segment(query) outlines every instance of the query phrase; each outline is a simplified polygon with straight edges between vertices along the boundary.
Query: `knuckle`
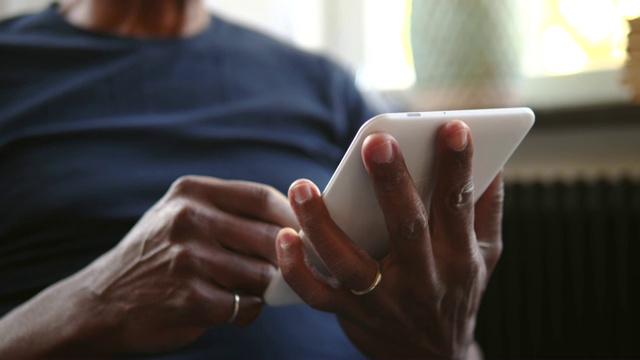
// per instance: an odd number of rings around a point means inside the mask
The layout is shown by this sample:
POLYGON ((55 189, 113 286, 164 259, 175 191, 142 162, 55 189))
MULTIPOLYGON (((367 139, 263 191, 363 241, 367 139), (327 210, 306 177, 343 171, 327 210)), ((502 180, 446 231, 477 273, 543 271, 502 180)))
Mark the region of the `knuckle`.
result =
POLYGON ((493 269, 498 262, 501 257, 503 249, 503 244, 501 240, 498 241, 489 245, 484 245, 483 251, 486 263, 489 268, 493 269))
POLYGON ((283 227, 265 224, 260 232, 256 246, 254 250, 258 256, 276 266, 278 261, 277 256, 277 252, 276 241, 278 234, 283 227))
POLYGON ((455 212, 467 211, 472 203, 474 191, 474 184, 470 181, 466 181, 461 185, 456 188, 450 195, 448 201, 448 205, 449 209, 455 212))
POLYGON ((413 216, 404 218, 397 222, 393 228, 392 231, 396 238, 403 241, 413 241, 423 239, 428 230, 428 226, 427 217, 424 212, 420 212, 417 216, 413 216))
POLYGON ((495 192, 491 201, 492 207, 491 205, 491 210, 495 215, 496 213, 496 217, 501 219, 503 214, 504 200, 504 192, 502 191, 497 191, 496 194, 495 192))
POLYGON ((251 196, 254 200, 254 205, 258 210, 262 210, 269 209, 274 198, 274 189, 268 186, 253 185, 249 187, 249 191, 251 192, 251 196))
POLYGON ((207 297, 198 287, 192 284, 185 290, 184 298, 184 302, 186 306, 191 307, 197 307, 204 302, 207 301, 207 297))
POLYGON ((193 204, 189 202, 182 202, 177 208, 175 217, 174 218, 176 222, 183 223, 191 223, 197 219, 199 214, 197 207, 193 204))
POLYGON ((474 262, 474 264, 470 267, 469 272, 469 278, 473 283, 474 286, 481 285, 485 284, 485 280, 487 277, 487 268, 484 266, 479 263, 481 262, 474 262))
POLYGON ((176 207, 174 214, 171 221, 169 239, 173 242, 178 242, 182 239, 188 238, 187 234, 193 230, 194 226, 200 222, 200 216, 197 206, 188 202, 180 202, 176 207))
POLYGON ((456 277, 459 283, 467 285, 464 288, 475 286, 479 283, 481 283, 484 278, 486 274, 486 268, 481 264, 484 263, 477 258, 481 255, 477 255, 470 258, 464 257, 460 257, 457 261, 453 261, 457 269, 452 273, 457 275, 456 277))
POLYGON ((282 228, 283 227, 267 224, 263 224, 262 227, 260 231, 262 239, 262 243, 267 245, 268 246, 273 246, 274 251, 275 249, 275 241, 277 237, 278 234, 282 228))
POLYGON ((174 194, 187 194, 191 192, 194 187, 197 183, 197 178, 192 175, 186 175, 178 178, 173 182, 170 188, 170 192, 174 194))
POLYGON ((264 264, 258 267, 257 276, 258 281, 259 285, 262 289, 266 288, 271 281, 276 271, 275 267, 269 264, 264 264))
POLYGON ((182 274, 191 270, 193 266, 194 255, 190 249, 184 246, 180 245, 173 245, 171 252, 169 269, 171 274, 182 274))
POLYGON ((493 246, 494 246, 493 253, 495 257, 496 261, 502 256, 503 248, 503 243, 502 239, 499 239, 499 240, 495 242, 493 246))

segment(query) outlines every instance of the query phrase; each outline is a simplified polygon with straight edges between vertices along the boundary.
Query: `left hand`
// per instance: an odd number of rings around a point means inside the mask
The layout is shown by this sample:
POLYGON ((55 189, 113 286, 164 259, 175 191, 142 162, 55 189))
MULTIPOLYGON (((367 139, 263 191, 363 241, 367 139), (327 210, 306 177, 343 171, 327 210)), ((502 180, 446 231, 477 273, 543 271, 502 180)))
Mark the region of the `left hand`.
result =
POLYGON ((359 296, 350 291, 368 289, 377 275, 377 262, 351 241, 330 218, 317 188, 307 180, 297 180, 289 191, 290 202, 308 239, 335 279, 328 279, 321 276, 307 265, 300 237, 293 229, 283 229, 278 236, 277 245, 279 263, 285 279, 304 301, 315 308, 335 313, 346 334, 367 355, 377 357, 429 357, 463 358, 472 353, 477 311, 488 280, 501 254, 502 180, 499 174, 474 207, 471 168, 473 148, 469 128, 458 120, 444 125, 438 136, 435 186, 430 204, 423 203, 407 170, 396 140, 386 134, 375 134, 368 137, 361 151, 385 219, 391 244, 390 253, 380 261, 382 279, 378 286, 367 294, 359 296))

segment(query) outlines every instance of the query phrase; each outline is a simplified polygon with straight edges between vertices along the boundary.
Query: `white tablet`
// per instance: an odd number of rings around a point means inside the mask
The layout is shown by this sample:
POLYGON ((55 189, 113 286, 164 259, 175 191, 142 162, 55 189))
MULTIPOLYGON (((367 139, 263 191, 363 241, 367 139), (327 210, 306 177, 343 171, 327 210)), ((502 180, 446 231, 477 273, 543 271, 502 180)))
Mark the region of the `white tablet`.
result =
MULTIPOLYGON (((366 251, 374 258, 380 260, 389 252, 389 242, 382 212, 378 205, 372 185, 361 156, 361 149, 364 139, 372 133, 387 132, 397 139, 409 171, 425 203, 429 199, 434 180, 433 176, 437 135, 440 128, 446 123, 455 119, 465 122, 470 128, 474 149, 473 166, 474 202, 484 192, 518 146, 533 125, 534 115, 530 108, 493 109, 401 113, 381 114, 363 124, 338 167, 323 192, 323 198, 333 220, 355 243, 366 251)), ((265 292, 264 297, 267 304, 277 306, 300 303, 300 299, 284 280, 279 271, 265 292)), ((307 245, 306 250, 311 264, 326 274, 326 270, 315 253, 307 245)))

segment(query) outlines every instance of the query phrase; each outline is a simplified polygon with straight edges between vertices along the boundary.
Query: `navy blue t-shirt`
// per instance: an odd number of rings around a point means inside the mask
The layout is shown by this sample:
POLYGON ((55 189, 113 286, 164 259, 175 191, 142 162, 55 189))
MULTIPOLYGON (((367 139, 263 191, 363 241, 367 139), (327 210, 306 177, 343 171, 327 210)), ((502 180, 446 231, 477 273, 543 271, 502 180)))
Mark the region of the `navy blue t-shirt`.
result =
MULTIPOLYGON (((114 36, 81 30, 66 23, 53 6, 40 13, 0 22, 0 316, 52 283, 74 273, 117 244, 144 212, 164 194, 172 182, 183 174, 209 175, 225 179, 243 179, 269 184, 284 192, 295 179, 306 177, 322 186, 327 182, 360 124, 372 115, 354 87, 352 77, 322 56, 312 55, 214 16, 210 27, 198 35, 184 39, 147 40, 114 36)), ((265 308, 257 322, 244 330, 225 325, 207 332, 197 343, 173 355, 260 357, 351 358, 361 356, 341 331, 334 316, 301 305, 281 308, 265 308)))

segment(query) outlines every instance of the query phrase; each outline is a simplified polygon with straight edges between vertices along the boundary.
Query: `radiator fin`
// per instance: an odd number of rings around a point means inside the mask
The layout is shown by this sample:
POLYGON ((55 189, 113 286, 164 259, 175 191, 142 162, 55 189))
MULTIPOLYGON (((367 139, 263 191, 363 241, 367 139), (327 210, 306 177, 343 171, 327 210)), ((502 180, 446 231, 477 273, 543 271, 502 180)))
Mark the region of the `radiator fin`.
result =
POLYGON ((476 329, 477 338, 487 357, 640 357, 640 326, 638 288, 640 284, 640 182, 629 178, 613 181, 523 183, 506 185, 503 230, 504 251, 487 290, 476 329))

